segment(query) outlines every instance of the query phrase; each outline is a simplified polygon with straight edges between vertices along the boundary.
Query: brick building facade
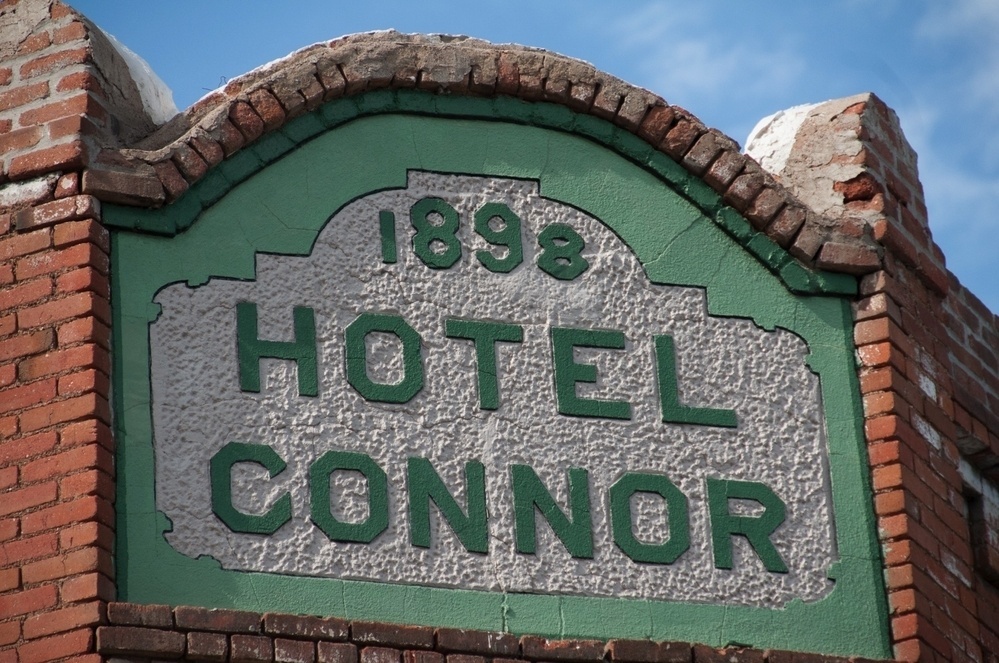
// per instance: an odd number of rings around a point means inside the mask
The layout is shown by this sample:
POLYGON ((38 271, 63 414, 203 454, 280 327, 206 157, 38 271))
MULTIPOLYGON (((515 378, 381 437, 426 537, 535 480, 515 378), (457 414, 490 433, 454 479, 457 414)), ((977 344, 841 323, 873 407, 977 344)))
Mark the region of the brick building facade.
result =
POLYGON ((776 173, 740 152, 737 145, 684 110, 582 63, 547 52, 481 42, 386 34, 353 36, 309 47, 267 68, 241 75, 159 128, 149 116, 122 57, 96 27, 59 0, 17 0, 0 5, 0 663, 95 662, 109 659, 371 663, 479 663, 487 659, 632 662, 841 660, 836 657, 643 640, 569 640, 281 614, 116 602, 116 415, 111 405, 112 352, 109 230, 101 206, 153 209, 174 204, 189 206, 194 217, 217 200, 212 188, 227 162, 278 159, 305 124, 291 122, 322 110, 324 104, 381 90, 420 90, 428 94, 558 105, 642 140, 704 182, 753 225, 745 242, 781 246, 804 268, 858 277, 854 330, 873 503, 856 507, 874 510, 883 561, 888 630, 895 659, 905 661, 999 661, 999 365, 999 319, 954 278, 931 235, 914 156, 892 111, 872 94, 817 105, 794 133, 791 155, 776 173))

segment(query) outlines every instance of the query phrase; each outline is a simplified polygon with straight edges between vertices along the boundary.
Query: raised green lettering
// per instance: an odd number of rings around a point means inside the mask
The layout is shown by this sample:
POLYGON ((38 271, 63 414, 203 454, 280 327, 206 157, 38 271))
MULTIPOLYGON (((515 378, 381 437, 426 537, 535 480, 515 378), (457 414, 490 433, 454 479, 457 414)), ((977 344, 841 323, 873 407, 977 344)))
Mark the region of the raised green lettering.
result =
POLYGON ((209 465, 212 509, 215 514, 230 530, 241 533, 272 534, 291 519, 292 511, 291 495, 286 492, 263 514, 249 514, 238 511, 232 504, 231 471, 235 464, 244 462, 255 463, 264 467, 272 479, 286 468, 286 464, 269 445, 229 442, 210 459, 209 465))
POLYGON ((762 483, 707 478, 707 494, 710 514, 715 567, 721 569, 733 569, 733 551, 732 536, 737 535, 745 537, 768 571, 776 573, 788 573, 788 568, 769 537, 784 522, 786 515, 786 505, 771 489, 762 483), (752 500, 764 506, 764 512, 757 516, 733 515, 729 509, 729 499, 752 500))
POLYGON ((299 394, 303 396, 318 396, 318 378, 315 321, 313 308, 307 307, 294 307, 293 312, 295 340, 291 342, 271 341, 258 339, 258 319, 257 304, 249 302, 237 302, 237 347, 241 391, 260 393, 260 373, 259 362, 262 357, 292 360, 296 363, 297 369, 299 394))
POLYGON ((468 320, 446 319, 445 324, 445 333, 450 338, 458 338, 474 341, 477 363, 477 377, 480 408, 484 410, 496 410, 499 406, 499 377, 496 362, 496 342, 514 342, 519 343, 523 341, 523 328, 517 325, 468 320))
POLYGON ((367 400, 376 402, 403 403, 410 401, 423 387, 423 367, 421 353, 421 340, 419 334, 399 316, 368 313, 362 313, 345 330, 344 334, 346 350, 345 355, 347 380, 350 385, 367 400), (376 383, 368 377, 367 365, 366 336, 373 332, 381 332, 394 335, 402 341, 403 363, 403 376, 400 382, 393 384, 376 383))
POLYGON ((597 417, 626 420, 631 418, 631 405, 626 401, 616 401, 581 398, 576 394, 576 383, 597 383, 597 369, 593 365, 576 363, 574 357, 574 348, 579 347, 615 349, 625 349, 625 337, 622 332, 605 330, 595 330, 552 327, 550 331, 552 340, 554 376, 557 401, 559 413, 574 416, 597 417))
POLYGON ((389 520, 387 478, 385 472, 366 454, 341 451, 328 451, 311 464, 309 472, 311 519, 326 535, 331 541, 369 543, 387 529, 389 520), (331 492, 332 474, 337 471, 357 471, 366 478, 368 497, 368 514, 364 521, 356 523, 345 523, 333 516, 331 508, 331 492))
POLYGON ((510 466, 512 483, 515 514, 515 534, 517 551, 526 554, 536 554, 536 511, 540 512, 558 538, 573 558, 593 559, 593 539, 587 470, 578 468, 569 468, 568 473, 570 510, 573 516, 571 522, 555 501, 551 494, 531 467, 515 464, 510 466))
POLYGON ((429 503, 433 501, 443 518, 468 552, 488 553, 488 531, 484 464, 477 461, 468 461, 465 466, 465 490, 468 516, 467 517, 428 459, 411 457, 407 467, 409 498, 409 510, 411 543, 416 547, 429 548, 431 539, 429 503))
POLYGON ((727 409, 690 407, 679 404, 678 395, 678 384, 674 343, 672 337, 667 335, 656 335, 655 344, 662 415, 663 421, 669 423, 691 424, 720 427, 738 427, 735 411, 727 409))
POLYGON ((609 493, 613 536, 616 544, 628 557, 637 562, 661 564, 671 564, 690 547, 690 540, 688 502, 686 497, 665 475, 644 473, 627 473, 611 486, 609 493), (657 544, 641 542, 634 536, 631 503, 632 496, 640 492, 660 495, 666 501, 669 535, 665 542, 657 544))

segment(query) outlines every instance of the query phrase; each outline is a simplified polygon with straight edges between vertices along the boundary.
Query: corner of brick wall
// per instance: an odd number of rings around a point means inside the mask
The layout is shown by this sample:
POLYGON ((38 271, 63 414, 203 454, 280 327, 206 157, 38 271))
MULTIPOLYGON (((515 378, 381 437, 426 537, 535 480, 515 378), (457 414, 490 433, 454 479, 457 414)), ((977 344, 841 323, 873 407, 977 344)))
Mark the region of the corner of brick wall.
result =
POLYGON ((868 228, 885 251, 880 269, 863 277, 855 308, 855 337, 879 537, 882 543, 895 656, 903 661, 999 661, 999 588, 976 569, 961 464, 969 464, 986 479, 999 486, 999 365, 999 319, 947 272, 943 255, 932 239, 914 154, 893 111, 871 93, 824 103, 812 109, 795 134, 792 152, 778 178, 806 203, 844 224, 868 228))
POLYGON ((112 549, 113 539, 114 462, 109 405, 109 338, 108 233, 100 224, 100 201, 80 193, 81 171, 108 116, 102 104, 99 84, 92 65, 87 25, 66 6, 56 1, 25 0, 0 4, 0 386, 0 663, 35 663, 64 659, 80 663, 98 663, 95 628, 105 620, 106 602, 114 597, 112 549))

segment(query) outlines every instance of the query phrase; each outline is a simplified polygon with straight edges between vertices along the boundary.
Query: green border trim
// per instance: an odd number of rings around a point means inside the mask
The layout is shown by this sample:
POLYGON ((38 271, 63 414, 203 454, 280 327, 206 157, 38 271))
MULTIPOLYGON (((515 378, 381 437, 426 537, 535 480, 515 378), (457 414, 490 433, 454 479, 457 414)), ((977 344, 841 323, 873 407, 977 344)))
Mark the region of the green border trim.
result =
MULTIPOLYGON (((206 178, 175 204, 154 212, 107 205, 105 212, 112 221, 112 282, 114 406, 118 464, 117 541, 118 592, 120 600, 332 615, 346 618, 585 638, 646 638, 889 658, 888 613, 862 428, 862 411, 853 349, 850 298, 841 296, 805 296, 785 277, 788 263, 761 261, 759 254, 776 251, 711 190, 634 136, 596 118, 576 116, 565 108, 503 100, 457 99, 394 92, 376 93, 329 104, 283 128, 285 141, 266 140, 225 162, 222 170, 244 168, 243 184, 221 192, 218 178, 206 178), (254 279, 257 251, 306 256, 323 226, 343 205, 369 192, 404 187, 408 169, 538 179, 543 197, 570 204, 602 220, 635 252, 652 282, 705 288, 710 315, 748 317, 765 329, 786 328, 807 341, 809 366, 821 379, 838 558, 828 572, 837 584, 825 598, 808 604, 796 599, 780 609, 645 600, 494 592, 225 570, 209 556, 193 560, 174 551, 163 538, 172 525, 155 507, 149 328, 160 312, 155 293, 170 283, 204 284, 211 278, 254 279), (510 108, 563 118, 555 130, 530 122, 497 121, 498 109, 510 108), (188 229, 173 236, 150 234, 136 219, 171 227, 174 216, 188 229), (462 108, 478 109, 479 117, 454 116, 462 108), (614 137, 632 151, 607 150, 614 137), (318 195, 306 195, 316 183, 328 186, 318 195), (405 100, 406 112, 389 112, 405 100), (654 226, 666 217, 673 225, 654 226), (219 203, 202 209, 203 200, 219 203)), ((800 268, 818 294, 848 294, 854 290, 817 287, 830 282, 800 268)))
POLYGON ((105 205, 103 222, 114 227, 168 236, 181 233, 195 223, 201 214, 236 186, 300 145, 327 131, 362 117, 387 113, 429 114, 438 117, 474 118, 524 124, 563 131, 586 137, 612 150, 655 174, 677 192, 691 202, 779 278, 791 292, 802 294, 856 295, 857 279, 851 275, 809 270, 765 234, 757 230, 733 208, 724 204, 719 195, 698 177, 688 172, 669 157, 633 134, 602 119, 572 111, 561 105, 539 102, 527 102, 511 97, 484 98, 443 96, 417 90, 383 90, 332 101, 309 114, 292 120, 216 166, 171 205, 156 209, 105 205))

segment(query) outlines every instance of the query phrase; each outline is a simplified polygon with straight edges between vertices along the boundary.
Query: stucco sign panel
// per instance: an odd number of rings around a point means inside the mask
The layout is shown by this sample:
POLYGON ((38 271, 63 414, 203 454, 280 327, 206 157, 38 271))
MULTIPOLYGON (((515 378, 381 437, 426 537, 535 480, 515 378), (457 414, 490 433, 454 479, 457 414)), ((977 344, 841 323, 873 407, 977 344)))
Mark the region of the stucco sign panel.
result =
POLYGON ((708 316, 703 289, 651 285, 633 253, 598 219, 539 196, 536 182, 411 172, 407 188, 363 196, 332 216, 307 258, 258 254, 254 281, 214 280, 195 288, 175 283, 155 298, 163 311, 151 328, 157 507, 173 522, 168 542, 184 555, 215 557, 225 568, 478 589, 780 606, 795 598, 814 602, 831 588, 826 573, 835 553, 818 380, 806 365, 806 343, 785 330, 763 331, 750 320, 708 316), (260 453, 287 466, 279 472, 257 458, 260 453), (296 327, 294 311, 306 312, 307 321, 296 327))
MULTIPOLYGON (((879 655, 886 650, 877 560, 862 461, 849 331, 848 283, 803 271, 664 157, 600 133, 579 136, 534 111, 463 102, 464 120, 370 111, 343 102, 301 119, 239 159, 230 159, 172 208, 145 213, 113 208, 116 385, 119 436, 119 585, 123 600, 334 614, 352 618, 589 637, 649 637, 879 655)), ((423 103, 416 93, 394 96, 390 103, 423 103)))

